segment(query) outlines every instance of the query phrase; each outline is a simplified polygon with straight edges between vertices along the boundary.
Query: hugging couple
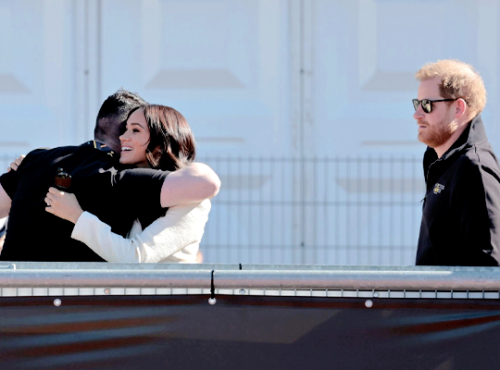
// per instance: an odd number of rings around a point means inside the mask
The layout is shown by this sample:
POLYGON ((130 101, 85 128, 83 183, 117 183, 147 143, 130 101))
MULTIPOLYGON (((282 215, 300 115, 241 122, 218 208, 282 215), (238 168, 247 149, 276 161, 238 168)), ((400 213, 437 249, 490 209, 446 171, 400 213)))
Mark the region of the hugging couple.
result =
POLYGON ((148 104, 139 95, 120 89, 103 103, 97 117, 93 140, 78 146, 68 146, 51 149, 36 149, 12 163, 9 171, 0 177, 0 218, 9 216, 6 238, 0 257, 3 261, 88 262, 106 261, 127 263, 138 262, 181 262, 194 263, 211 206, 210 199, 219 192, 220 180, 214 171, 205 164, 195 162, 195 141, 189 125, 181 113, 170 107, 148 104))

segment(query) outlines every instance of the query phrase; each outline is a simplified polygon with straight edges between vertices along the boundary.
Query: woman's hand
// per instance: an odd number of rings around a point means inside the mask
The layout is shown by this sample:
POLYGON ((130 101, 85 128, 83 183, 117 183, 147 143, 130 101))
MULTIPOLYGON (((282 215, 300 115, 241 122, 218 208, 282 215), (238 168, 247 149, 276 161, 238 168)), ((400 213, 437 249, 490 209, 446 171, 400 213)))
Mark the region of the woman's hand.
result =
POLYGON ((16 159, 12 162, 11 162, 9 167, 7 168, 7 172, 10 172, 11 169, 17 171, 18 168, 23 160, 26 156, 24 155, 22 155, 16 159))
POLYGON ((83 212, 75 195, 73 194, 64 192, 52 187, 50 187, 45 199, 47 206, 45 209, 46 211, 59 217, 72 222, 76 224, 77 221, 83 212))

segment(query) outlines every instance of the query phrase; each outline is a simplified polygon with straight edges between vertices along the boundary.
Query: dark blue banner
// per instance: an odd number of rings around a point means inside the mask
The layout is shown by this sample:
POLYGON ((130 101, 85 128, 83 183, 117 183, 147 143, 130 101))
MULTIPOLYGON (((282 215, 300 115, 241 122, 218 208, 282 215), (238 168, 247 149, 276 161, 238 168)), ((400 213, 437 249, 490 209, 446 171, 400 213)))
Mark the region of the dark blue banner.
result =
POLYGON ((277 370, 331 369, 354 370, 370 369, 489 370, 498 368, 500 361, 500 301, 478 300, 372 299, 372 308, 367 308, 365 299, 340 299, 287 297, 218 296, 216 306, 207 304, 207 296, 94 296, 90 297, 61 297, 61 306, 54 306, 54 297, 0 298, 0 365, 1 369, 180 369, 277 370))

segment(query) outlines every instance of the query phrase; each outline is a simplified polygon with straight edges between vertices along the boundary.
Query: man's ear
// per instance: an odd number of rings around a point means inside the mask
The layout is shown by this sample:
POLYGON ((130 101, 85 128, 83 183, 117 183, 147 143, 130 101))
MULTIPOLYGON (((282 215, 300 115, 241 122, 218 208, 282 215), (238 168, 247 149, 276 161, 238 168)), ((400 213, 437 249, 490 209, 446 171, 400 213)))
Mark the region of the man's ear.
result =
POLYGON ((456 100, 455 116, 457 119, 462 117, 463 116, 467 113, 468 108, 467 104, 464 99, 460 98, 456 100))

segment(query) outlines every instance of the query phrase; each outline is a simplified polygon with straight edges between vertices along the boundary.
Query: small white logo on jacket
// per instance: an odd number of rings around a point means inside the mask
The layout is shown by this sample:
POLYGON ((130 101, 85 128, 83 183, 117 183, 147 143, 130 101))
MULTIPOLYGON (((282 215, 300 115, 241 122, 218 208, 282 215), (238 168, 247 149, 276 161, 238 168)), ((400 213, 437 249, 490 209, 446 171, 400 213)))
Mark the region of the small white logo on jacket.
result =
POLYGON ((433 193, 436 194, 442 193, 440 192, 445 189, 445 186, 438 183, 436 183, 433 189, 433 193))

